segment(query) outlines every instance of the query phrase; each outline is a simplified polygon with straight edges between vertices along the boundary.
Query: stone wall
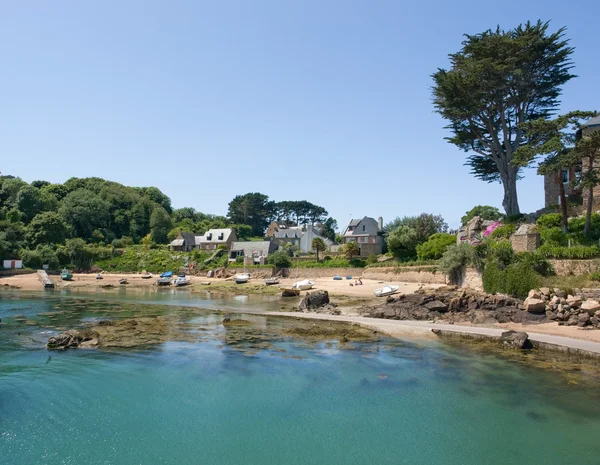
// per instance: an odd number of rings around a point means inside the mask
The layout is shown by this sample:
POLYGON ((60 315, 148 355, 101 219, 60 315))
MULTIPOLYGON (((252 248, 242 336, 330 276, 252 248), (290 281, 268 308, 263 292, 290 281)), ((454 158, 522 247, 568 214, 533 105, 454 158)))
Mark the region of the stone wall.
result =
POLYGON ((461 288, 467 288, 482 292, 483 292, 483 288, 482 275, 479 271, 473 268, 466 268, 461 274, 461 275, 457 283, 452 283, 461 288))
POLYGON ((586 274, 600 272, 600 259, 582 260, 564 260, 550 259, 549 261, 553 266, 557 275, 561 276, 586 274))
POLYGON ((365 269, 363 275, 364 278, 386 281, 389 281, 434 284, 446 284, 446 275, 440 272, 429 271, 420 269, 417 267, 375 267, 365 269))

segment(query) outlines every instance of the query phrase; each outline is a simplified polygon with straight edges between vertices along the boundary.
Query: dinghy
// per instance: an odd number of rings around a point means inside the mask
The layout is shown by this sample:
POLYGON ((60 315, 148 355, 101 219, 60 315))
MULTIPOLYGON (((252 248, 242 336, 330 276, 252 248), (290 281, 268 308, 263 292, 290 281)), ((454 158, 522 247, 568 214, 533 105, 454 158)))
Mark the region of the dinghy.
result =
POLYGON ((243 284, 248 282, 250 278, 250 275, 246 273, 242 273, 240 274, 236 274, 234 278, 236 284, 243 284))
POLYGON ((307 279, 306 280, 300 281, 297 282, 293 284, 292 288, 302 290, 308 290, 312 289, 315 283, 314 282, 307 279))
POLYGON ((375 289, 373 292, 375 296, 380 297, 388 296, 393 294, 397 292, 399 288, 399 286, 393 285, 389 285, 381 288, 375 289))
POLYGON ((271 277, 264 279, 265 286, 266 285, 274 285, 279 284, 280 280, 279 277, 271 277))

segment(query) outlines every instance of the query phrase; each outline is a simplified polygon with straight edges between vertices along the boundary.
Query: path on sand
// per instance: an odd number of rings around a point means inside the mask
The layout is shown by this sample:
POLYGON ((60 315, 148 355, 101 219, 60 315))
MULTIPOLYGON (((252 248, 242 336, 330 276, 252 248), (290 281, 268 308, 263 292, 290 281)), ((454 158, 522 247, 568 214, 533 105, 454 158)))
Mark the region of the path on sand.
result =
MULTIPOLYGON (((390 320, 377 319, 348 315, 331 315, 311 313, 287 312, 269 312, 269 314, 282 316, 356 323, 382 332, 394 337, 409 336, 418 336, 429 337, 434 336, 431 329, 437 329, 461 333, 474 334, 486 336, 499 336, 508 329, 431 323, 424 321, 390 320)), ((596 342, 528 331, 526 327, 521 326, 518 330, 527 332, 529 339, 535 342, 560 346, 594 353, 600 355, 600 343, 596 342)))

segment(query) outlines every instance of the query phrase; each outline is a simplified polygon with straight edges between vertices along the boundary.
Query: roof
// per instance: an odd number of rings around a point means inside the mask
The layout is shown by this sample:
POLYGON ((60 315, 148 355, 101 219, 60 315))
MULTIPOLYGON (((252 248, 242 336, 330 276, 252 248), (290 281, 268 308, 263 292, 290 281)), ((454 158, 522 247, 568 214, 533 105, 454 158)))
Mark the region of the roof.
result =
POLYGON ((175 247, 181 247, 185 245, 195 245, 196 241, 195 240, 196 235, 193 233, 184 233, 180 232, 179 236, 173 241, 169 244, 170 246, 175 247))
POLYGON ((180 247, 184 245, 184 239, 174 239, 169 245, 173 247, 180 247))
POLYGON ((360 224, 364 221, 374 222, 377 226, 378 231, 379 229, 379 225, 378 221, 373 218, 365 216, 361 219, 351 219, 351 220, 345 230, 343 235, 346 236, 356 236, 359 234, 353 234, 353 233, 360 224), (353 228, 352 231, 349 231, 350 228, 353 228))
POLYGON ((225 228, 223 229, 211 229, 207 231, 204 235, 195 237, 195 244, 199 245, 203 243, 226 243, 233 231, 231 228, 225 228), (222 239, 218 239, 220 235, 222 235, 222 239))
POLYGON ((300 238, 304 232, 301 227, 291 227, 283 230, 277 231, 274 233, 274 237, 279 238, 300 238))
POLYGON ((268 256, 272 252, 278 248, 277 244, 271 241, 248 241, 246 242, 233 242, 233 243, 230 249, 232 251, 243 251, 245 256, 251 256, 255 255, 262 256, 268 256))
POLYGON ((592 118, 585 124, 584 123, 584 127, 596 126, 600 126, 600 115, 597 116, 592 118))

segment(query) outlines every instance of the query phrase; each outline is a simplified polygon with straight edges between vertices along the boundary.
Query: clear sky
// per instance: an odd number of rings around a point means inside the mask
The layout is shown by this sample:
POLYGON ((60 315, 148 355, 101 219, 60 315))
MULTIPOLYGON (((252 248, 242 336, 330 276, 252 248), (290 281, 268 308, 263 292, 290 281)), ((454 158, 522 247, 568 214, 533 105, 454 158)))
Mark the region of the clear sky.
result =
MULTIPOLYGON (((463 213, 475 204, 501 205, 502 187, 473 179, 464 165, 465 154, 443 140, 445 122, 432 110, 430 75, 439 67, 448 67, 447 55, 459 49, 463 33, 476 33, 499 24, 507 30, 527 20, 551 20, 553 30, 565 25, 574 53, 577 77, 564 87, 561 110, 600 109, 599 1, 464 0, 378 1, 327 0, 151 1, 16 1, 0 1, 0 171, 31 181, 37 178, 60 183, 71 177, 99 176, 128 185, 154 185, 170 196, 175 207, 191 206, 205 213, 226 214, 228 202, 237 194, 259 191, 276 200, 307 200, 325 207, 343 225, 350 217, 383 216, 385 223, 394 217, 424 212, 440 213, 455 227, 463 213)), ((527 212, 543 207, 543 180, 530 170, 518 186, 521 210, 527 212)))

